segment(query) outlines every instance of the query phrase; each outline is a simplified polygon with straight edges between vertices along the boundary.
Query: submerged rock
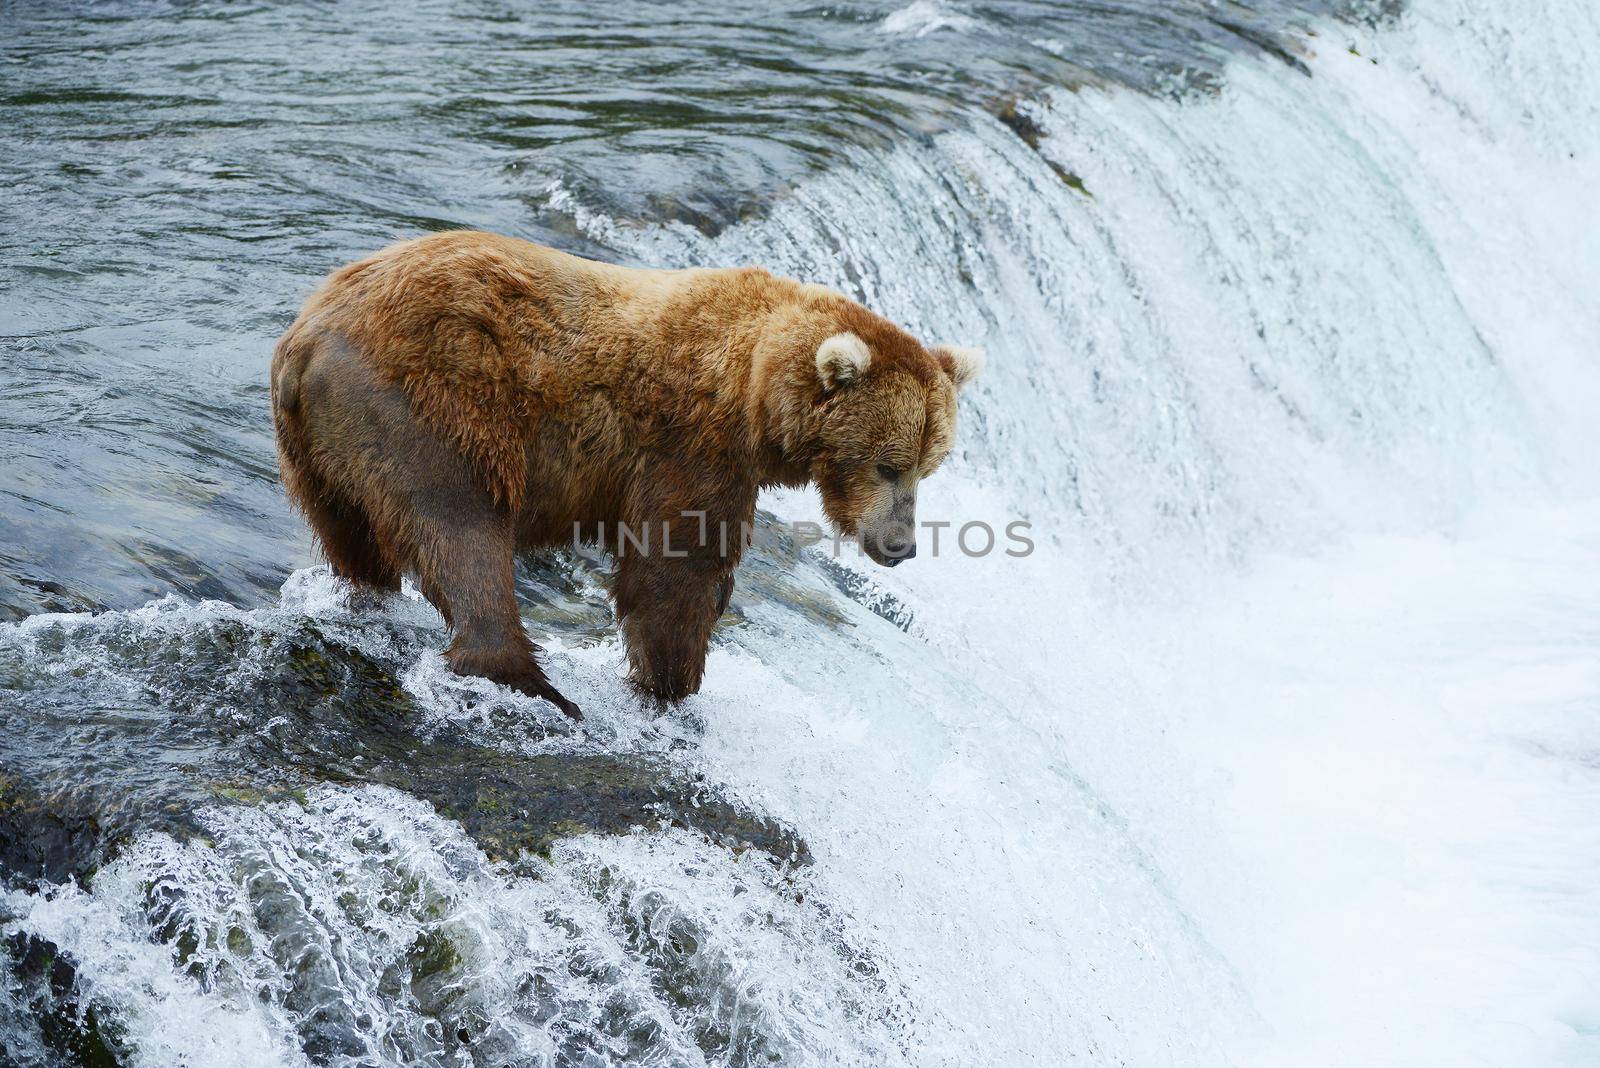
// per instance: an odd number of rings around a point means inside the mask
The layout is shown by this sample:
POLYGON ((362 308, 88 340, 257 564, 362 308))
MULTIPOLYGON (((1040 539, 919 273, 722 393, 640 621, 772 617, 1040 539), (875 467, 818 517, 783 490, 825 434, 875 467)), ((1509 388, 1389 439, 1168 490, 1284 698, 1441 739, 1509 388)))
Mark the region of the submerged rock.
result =
POLYGON ((1026 144, 1037 153, 1040 157, 1064 183, 1077 192, 1092 199, 1093 195, 1079 175, 1067 169, 1043 151, 1042 142, 1046 135, 1044 129, 1016 97, 1001 100, 995 111, 996 117, 1026 144))
POLYGON ((114 1068, 126 1062, 126 1052, 112 1029, 103 1027, 95 1007, 80 998, 75 965, 51 941, 18 932, 0 942, 6 965, 0 972, 0 981, 7 988, 0 992, 0 1064, 24 1068, 114 1068))
POLYGON ((463 727, 431 721, 399 680, 401 667, 327 634, 309 620, 282 631, 263 630, 224 616, 182 630, 149 629, 135 640, 111 627, 69 637, 40 626, 29 649, 0 648, 0 704, 12 729, 0 744, 0 871, 27 884, 87 879, 126 839, 153 830, 184 840, 198 832, 194 814, 203 807, 293 798, 321 783, 385 785, 425 800, 461 825, 491 858, 546 851, 555 839, 585 833, 616 834, 666 824, 688 827, 733 850, 755 847, 783 863, 809 861, 809 850, 793 832, 730 801, 706 779, 660 754, 594 752, 576 748, 541 753, 507 752, 468 737, 463 727), (67 660, 65 671, 28 662, 30 651, 67 660))

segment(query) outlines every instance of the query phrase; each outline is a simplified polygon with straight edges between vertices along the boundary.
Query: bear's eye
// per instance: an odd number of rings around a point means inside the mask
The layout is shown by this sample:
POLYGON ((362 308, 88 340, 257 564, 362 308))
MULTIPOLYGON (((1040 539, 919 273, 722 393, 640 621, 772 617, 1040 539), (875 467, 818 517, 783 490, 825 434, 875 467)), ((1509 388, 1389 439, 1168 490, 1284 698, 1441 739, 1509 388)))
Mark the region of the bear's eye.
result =
POLYGON ((888 481, 896 481, 901 477, 901 472, 894 467, 887 464, 880 464, 876 466, 878 475, 888 481))

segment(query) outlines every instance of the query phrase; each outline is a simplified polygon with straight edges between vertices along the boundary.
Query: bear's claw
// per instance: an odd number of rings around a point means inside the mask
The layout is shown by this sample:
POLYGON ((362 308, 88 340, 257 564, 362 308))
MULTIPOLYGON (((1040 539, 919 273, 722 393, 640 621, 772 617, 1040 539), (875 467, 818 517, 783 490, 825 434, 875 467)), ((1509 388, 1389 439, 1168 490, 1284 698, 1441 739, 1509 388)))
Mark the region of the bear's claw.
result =
POLYGON ((559 692, 547 681, 530 681, 511 684, 514 688, 528 696, 545 700, 552 704, 572 720, 581 722, 584 718, 578 706, 559 692))
POLYGON ((527 696, 548 701, 571 719, 580 722, 583 718, 577 705, 563 696, 547 679, 537 664, 517 653, 498 650, 487 652, 453 647, 445 653, 445 658, 452 671, 457 675, 482 677, 514 689, 527 696))

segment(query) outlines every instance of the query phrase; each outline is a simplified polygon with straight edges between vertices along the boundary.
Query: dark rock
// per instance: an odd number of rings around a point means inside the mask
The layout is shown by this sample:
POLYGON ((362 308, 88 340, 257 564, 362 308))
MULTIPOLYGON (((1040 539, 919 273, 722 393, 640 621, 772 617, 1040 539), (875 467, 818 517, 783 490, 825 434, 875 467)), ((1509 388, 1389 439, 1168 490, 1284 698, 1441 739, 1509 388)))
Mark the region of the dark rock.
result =
MULTIPOLYGON (((543 853, 560 837, 672 824, 697 831, 732 849, 758 848, 781 863, 806 863, 810 852, 794 832, 729 801, 711 784, 659 755, 581 752, 533 754, 500 750, 428 721, 396 677, 402 663, 385 663, 326 634, 311 621, 277 634, 224 618, 183 634, 151 633, 132 643, 104 637, 101 655, 117 686, 100 674, 32 675, 22 666, 0 664, 0 674, 15 687, 0 692, 11 734, 0 745, 0 871, 23 884, 85 880, 133 835, 160 830, 184 841, 202 830, 194 814, 207 805, 292 800, 320 783, 388 785, 428 801, 462 826, 487 853, 502 858, 524 851, 543 853)), ((404 648, 409 638, 397 632, 393 643, 404 648)))
MULTIPOLYGON (((95 1007, 80 1000, 75 966, 51 941, 17 932, 3 942, 4 952, 9 959, 17 996, 32 1016, 44 1046, 58 1058, 61 1068, 113 1068, 126 1062, 126 1051, 121 1049, 118 1037, 100 1023, 95 1007)), ((0 1064, 22 1063, 22 1056, 9 1053, 5 1045, 11 1037, 0 1033, 0 1064)))
POLYGON ((1002 101, 995 112, 996 117, 1040 156, 1065 184, 1079 193, 1092 198, 1093 194, 1087 188, 1081 177, 1067 169, 1043 153, 1040 145, 1046 133, 1036 120, 1019 106, 1019 100, 1013 97, 1002 101))

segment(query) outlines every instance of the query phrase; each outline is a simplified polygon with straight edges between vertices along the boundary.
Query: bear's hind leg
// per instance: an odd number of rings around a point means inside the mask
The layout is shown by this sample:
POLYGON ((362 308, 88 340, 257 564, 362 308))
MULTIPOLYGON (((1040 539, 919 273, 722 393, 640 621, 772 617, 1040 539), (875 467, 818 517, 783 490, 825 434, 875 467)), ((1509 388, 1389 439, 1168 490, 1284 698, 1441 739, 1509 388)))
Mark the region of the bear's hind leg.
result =
POLYGON ((324 555, 336 574, 360 586, 385 594, 398 592, 400 588, 400 573, 387 558, 372 526, 359 506, 335 494, 323 492, 302 500, 302 506, 324 555))
POLYGON ((398 592, 401 574, 384 551, 366 514, 359 506, 334 488, 309 466, 300 442, 280 434, 279 456, 281 473, 288 497, 306 517, 322 554, 339 577, 382 593, 398 592))

